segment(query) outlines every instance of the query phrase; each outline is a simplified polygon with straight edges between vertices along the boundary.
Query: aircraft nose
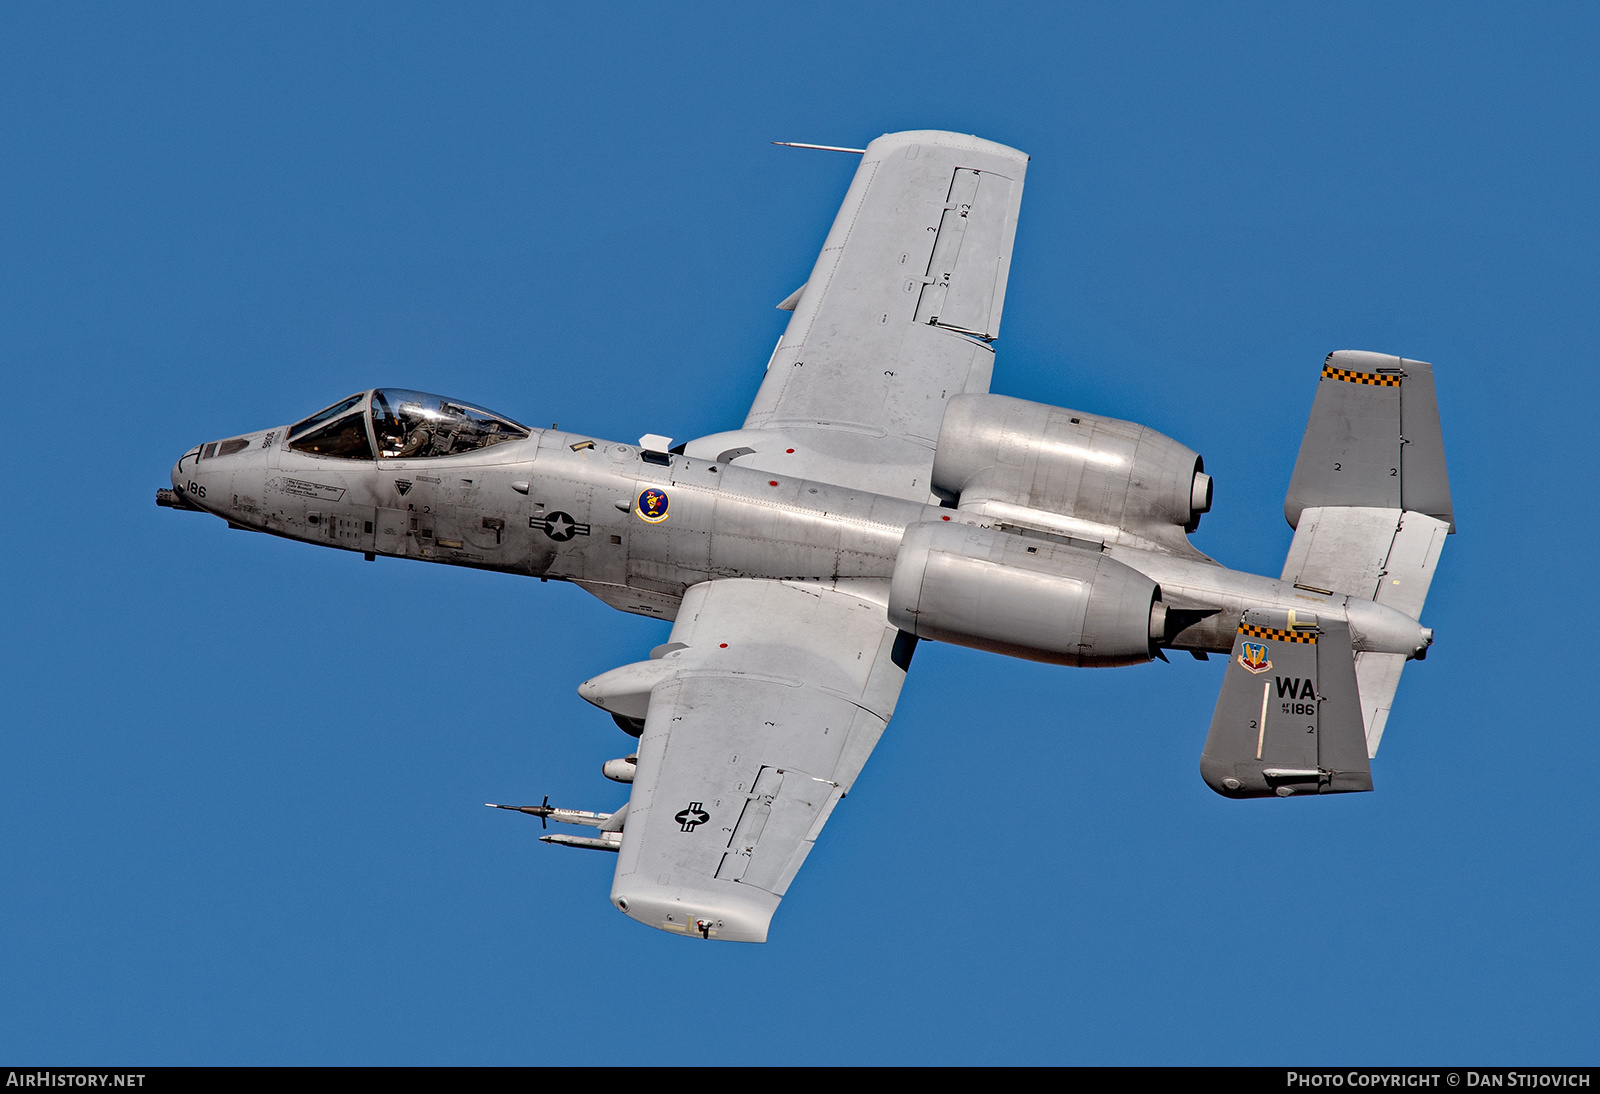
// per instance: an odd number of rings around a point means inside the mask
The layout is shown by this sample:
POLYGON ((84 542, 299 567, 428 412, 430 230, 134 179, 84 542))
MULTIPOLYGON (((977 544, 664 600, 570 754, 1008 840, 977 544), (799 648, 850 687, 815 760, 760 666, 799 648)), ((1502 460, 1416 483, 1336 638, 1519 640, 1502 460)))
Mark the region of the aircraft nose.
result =
POLYGON ((184 492, 194 470, 201 450, 201 446, 196 445, 182 455, 174 465, 171 472, 171 481, 174 490, 180 493, 184 492))
POLYGON ((186 452, 174 465, 170 475, 172 490, 157 490, 157 505, 179 509, 199 509, 192 496, 204 496, 204 489, 196 480, 196 466, 202 451, 201 445, 186 452))

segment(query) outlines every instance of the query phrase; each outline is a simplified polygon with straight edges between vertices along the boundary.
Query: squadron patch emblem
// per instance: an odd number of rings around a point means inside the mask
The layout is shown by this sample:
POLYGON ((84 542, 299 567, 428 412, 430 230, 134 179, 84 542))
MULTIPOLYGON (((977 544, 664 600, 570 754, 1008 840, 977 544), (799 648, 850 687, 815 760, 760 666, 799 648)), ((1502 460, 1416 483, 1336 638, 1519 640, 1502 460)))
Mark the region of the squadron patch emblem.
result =
POLYGON ((642 520, 648 523, 660 523, 669 517, 669 499, 665 491, 651 487, 640 494, 635 510, 636 515, 642 520))
POLYGON ((1272 669, 1272 663, 1267 657, 1267 648, 1264 643, 1247 643, 1243 643, 1243 649, 1237 660, 1241 666, 1253 674, 1259 674, 1272 669))

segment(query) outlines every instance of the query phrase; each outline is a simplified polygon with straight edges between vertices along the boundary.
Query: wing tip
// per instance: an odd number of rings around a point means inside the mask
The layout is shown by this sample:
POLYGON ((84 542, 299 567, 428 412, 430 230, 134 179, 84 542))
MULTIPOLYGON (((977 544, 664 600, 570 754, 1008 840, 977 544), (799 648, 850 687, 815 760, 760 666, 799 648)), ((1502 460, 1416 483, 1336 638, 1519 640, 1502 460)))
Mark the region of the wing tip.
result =
POLYGON ((912 130, 884 134, 870 142, 866 151, 868 158, 882 158, 883 154, 898 148, 916 144, 991 155, 1026 165, 1030 158, 1027 154, 1015 148, 974 135, 935 130, 912 130))
POLYGON ((684 899, 659 886, 632 884, 614 886, 611 896, 612 904, 630 918, 655 929, 682 936, 711 940, 762 943, 767 942, 769 923, 781 898, 762 890, 732 882, 712 882, 715 888, 735 890, 703 894, 701 899, 684 899))

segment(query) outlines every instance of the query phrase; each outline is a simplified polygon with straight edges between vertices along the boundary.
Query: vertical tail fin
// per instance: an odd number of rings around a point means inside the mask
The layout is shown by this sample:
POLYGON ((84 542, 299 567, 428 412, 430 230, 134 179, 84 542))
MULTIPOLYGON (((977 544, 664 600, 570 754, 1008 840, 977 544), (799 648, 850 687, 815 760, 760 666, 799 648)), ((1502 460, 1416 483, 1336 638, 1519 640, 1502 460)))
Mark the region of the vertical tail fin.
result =
MULTIPOLYGON (((1328 355, 1285 502, 1285 516, 1296 530, 1281 579, 1308 588, 1375 600, 1419 619, 1446 534, 1454 531, 1454 518, 1431 364, 1363 351, 1338 351, 1328 355)), ((1360 653, 1355 661, 1367 750, 1375 756, 1405 660, 1401 655, 1360 653)))
POLYGON ((1302 510, 1312 507, 1364 507, 1405 510, 1426 514, 1455 527, 1431 364, 1363 351, 1336 351, 1328 354, 1285 502, 1285 515, 1292 527, 1298 527, 1302 510))
POLYGON ((1296 611, 1246 611, 1240 623, 1200 764, 1203 779, 1218 793, 1230 797, 1287 796, 1298 793, 1333 793, 1372 790, 1348 626, 1343 623, 1296 611))

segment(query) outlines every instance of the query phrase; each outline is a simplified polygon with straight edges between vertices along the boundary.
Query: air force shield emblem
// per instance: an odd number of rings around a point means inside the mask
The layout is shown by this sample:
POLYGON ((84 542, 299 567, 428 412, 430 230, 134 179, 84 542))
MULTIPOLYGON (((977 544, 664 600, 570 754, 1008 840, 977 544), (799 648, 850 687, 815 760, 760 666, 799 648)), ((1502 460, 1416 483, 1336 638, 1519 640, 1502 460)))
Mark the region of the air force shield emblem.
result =
POLYGON ((1242 651, 1238 658, 1239 664, 1253 674, 1259 674, 1272 669, 1272 663, 1267 657, 1267 648, 1264 643, 1247 643, 1243 644, 1242 651))

